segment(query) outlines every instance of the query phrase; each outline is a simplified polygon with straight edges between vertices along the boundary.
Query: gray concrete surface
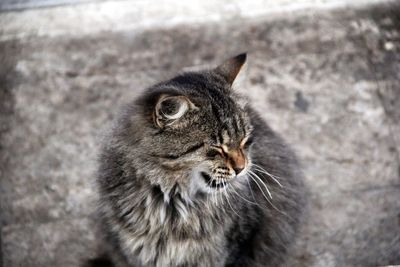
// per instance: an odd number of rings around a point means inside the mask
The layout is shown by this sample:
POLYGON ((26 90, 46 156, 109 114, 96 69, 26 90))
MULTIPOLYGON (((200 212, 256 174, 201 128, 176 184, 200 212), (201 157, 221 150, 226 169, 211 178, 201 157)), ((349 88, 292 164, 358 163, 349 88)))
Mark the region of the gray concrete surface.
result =
POLYGON ((20 35, 7 32, 1 43, 0 90, 0 168, 1 242, 4 267, 25 266, 78 266, 83 260, 94 256, 101 245, 96 238, 92 215, 95 198, 93 182, 95 174, 99 138, 121 106, 154 82, 167 78, 183 68, 201 64, 214 64, 227 57, 243 51, 249 51, 248 76, 241 91, 277 132, 281 133, 299 153, 311 191, 311 212, 290 262, 292 266, 379 266, 400 263, 400 24, 399 5, 390 3, 355 8, 307 9, 270 16, 234 17, 216 22, 183 24, 172 27, 139 31, 130 29, 79 34, 20 35))

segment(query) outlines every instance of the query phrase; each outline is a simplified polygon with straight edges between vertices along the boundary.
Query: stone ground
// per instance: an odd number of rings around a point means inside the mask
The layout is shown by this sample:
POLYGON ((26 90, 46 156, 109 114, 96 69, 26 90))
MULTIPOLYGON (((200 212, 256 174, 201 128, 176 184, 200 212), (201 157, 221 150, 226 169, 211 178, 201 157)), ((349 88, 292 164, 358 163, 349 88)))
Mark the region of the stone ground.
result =
POLYGON ((278 132, 295 148, 302 162, 311 192, 311 207, 309 219, 301 234, 294 255, 290 260, 292 266, 379 266, 400 263, 400 5, 392 2, 376 5, 366 5, 350 8, 309 9, 282 12, 272 16, 232 17, 221 22, 193 23, 135 31, 128 29, 87 34, 27 35, 2 38, 0 44, 0 151, 0 214, 1 224, 0 247, 3 267, 30 266, 79 266, 84 259, 94 256, 99 246, 92 216, 95 200, 94 181, 99 138, 121 106, 139 93, 142 89, 187 67, 204 64, 210 65, 243 51, 249 51, 249 65, 247 78, 243 87, 239 89, 270 124, 278 132))

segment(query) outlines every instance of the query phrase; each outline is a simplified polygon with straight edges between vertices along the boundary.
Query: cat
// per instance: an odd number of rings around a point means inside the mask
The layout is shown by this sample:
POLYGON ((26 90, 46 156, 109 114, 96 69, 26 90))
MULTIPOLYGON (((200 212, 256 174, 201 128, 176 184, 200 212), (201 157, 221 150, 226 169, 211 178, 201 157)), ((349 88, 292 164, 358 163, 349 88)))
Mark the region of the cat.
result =
POLYGON ((103 144, 97 180, 99 189, 101 225, 113 264, 118 267, 237 267, 280 266, 284 265, 301 224, 307 201, 307 192, 297 159, 291 150, 285 143, 240 96, 232 87, 246 60, 246 54, 241 54, 226 61, 214 69, 187 72, 148 88, 143 94, 129 104, 121 113, 103 144))

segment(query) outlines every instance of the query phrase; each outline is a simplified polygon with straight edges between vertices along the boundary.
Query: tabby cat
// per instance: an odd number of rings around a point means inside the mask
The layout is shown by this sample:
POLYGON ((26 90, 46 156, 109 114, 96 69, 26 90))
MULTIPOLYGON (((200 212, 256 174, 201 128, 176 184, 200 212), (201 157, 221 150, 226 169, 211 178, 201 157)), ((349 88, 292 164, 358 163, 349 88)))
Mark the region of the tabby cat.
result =
POLYGON ((306 192, 295 156, 285 143, 233 89, 232 85, 246 60, 246 54, 240 54, 214 69, 188 72, 151 87, 124 109, 103 145, 98 178, 101 222, 113 263, 119 267, 233 267, 282 266, 287 258, 299 227, 306 202, 306 192))

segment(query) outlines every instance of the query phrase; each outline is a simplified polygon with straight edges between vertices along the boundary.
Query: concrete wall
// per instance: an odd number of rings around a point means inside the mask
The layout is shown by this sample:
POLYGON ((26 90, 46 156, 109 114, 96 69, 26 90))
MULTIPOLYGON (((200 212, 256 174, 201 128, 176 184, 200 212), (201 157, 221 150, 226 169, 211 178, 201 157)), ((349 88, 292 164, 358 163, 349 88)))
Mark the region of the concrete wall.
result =
POLYGON ((154 82, 167 78, 184 68, 196 65, 213 65, 230 56, 243 51, 249 51, 249 70, 244 86, 239 89, 277 132, 281 134, 296 150, 302 162, 311 191, 311 211, 309 219, 303 230, 291 261, 294 266, 378 266, 400 263, 400 153, 400 87, 400 31, 399 6, 392 1, 300 1, 294 4, 290 1, 245 1, 201 1, 189 4, 168 1, 152 6, 143 1, 112 1, 2 13, 0 19, 2 30, 0 42, 0 122, 0 160, 1 174, 0 187, 1 229, 4 266, 77 266, 85 259, 96 255, 99 245, 93 227, 92 214, 96 197, 93 186, 99 138, 121 106, 154 82))

